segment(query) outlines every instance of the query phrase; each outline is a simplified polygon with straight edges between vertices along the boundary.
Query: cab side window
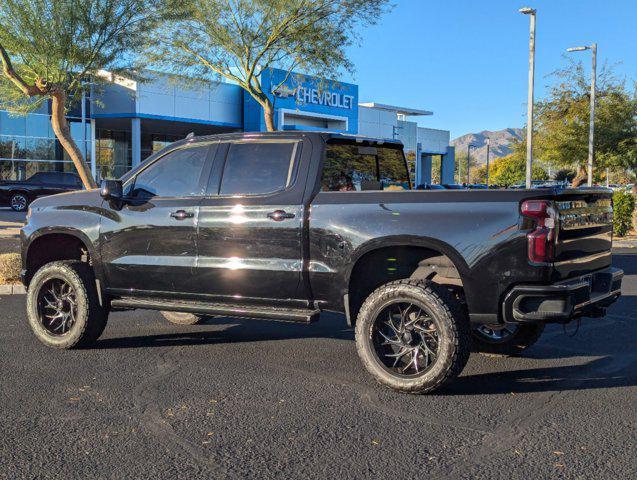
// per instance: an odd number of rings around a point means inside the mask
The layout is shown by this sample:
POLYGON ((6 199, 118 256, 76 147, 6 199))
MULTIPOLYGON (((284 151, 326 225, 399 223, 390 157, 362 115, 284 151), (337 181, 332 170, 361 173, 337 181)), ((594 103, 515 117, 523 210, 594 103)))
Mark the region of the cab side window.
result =
POLYGON ((401 148, 367 146, 352 144, 328 144, 327 147, 322 179, 322 191, 397 190, 408 190, 410 186, 407 165, 401 148))
POLYGON ((224 195, 256 195, 267 194, 284 190, 293 183, 295 172, 295 164, 294 159, 297 148, 299 142, 247 142, 245 143, 233 143, 229 147, 222 175, 219 194, 224 195))
POLYGON ((157 196, 164 197, 185 197, 201 195, 202 191, 200 179, 209 149, 209 145, 204 145, 174 150, 165 155, 138 174, 134 182, 130 196, 141 198, 149 198, 157 196))

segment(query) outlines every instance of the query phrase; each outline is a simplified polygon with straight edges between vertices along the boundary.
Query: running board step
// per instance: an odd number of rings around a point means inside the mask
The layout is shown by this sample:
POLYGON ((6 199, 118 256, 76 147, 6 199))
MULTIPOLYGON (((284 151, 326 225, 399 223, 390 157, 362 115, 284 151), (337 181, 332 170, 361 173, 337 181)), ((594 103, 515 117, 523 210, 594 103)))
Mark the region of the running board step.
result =
POLYGON ((250 305, 219 304, 198 302, 174 301, 158 299, 123 297, 111 300, 111 307, 116 308, 126 308, 161 310, 225 316, 243 318, 275 320, 279 321, 303 323, 310 323, 318 320, 320 310, 292 308, 279 308, 250 305))

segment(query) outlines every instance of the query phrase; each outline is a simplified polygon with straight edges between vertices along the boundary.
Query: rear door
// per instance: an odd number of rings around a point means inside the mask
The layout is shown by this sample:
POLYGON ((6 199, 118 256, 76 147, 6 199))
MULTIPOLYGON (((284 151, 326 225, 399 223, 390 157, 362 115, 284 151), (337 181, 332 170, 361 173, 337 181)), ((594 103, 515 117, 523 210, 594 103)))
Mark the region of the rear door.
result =
POLYGON ((202 198, 209 172, 208 156, 212 145, 199 143, 170 151, 150 164, 124 185, 126 200, 122 206, 104 201, 105 212, 100 227, 101 254, 109 288, 122 295, 189 296, 198 291, 198 283, 193 275, 196 262, 196 228, 198 205, 202 198))
POLYGON ((311 156, 311 143, 296 136, 287 137, 279 135, 270 138, 262 136, 223 143, 218 150, 206 197, 201 203, 199 219, 197 276, 201 286, 201 293, 218 301, 241 302, 255 302, 274 299, 284 302, 295 303, 306 296, 299 287, 301 279, 304 210, 302 202, 307 173, 306 168, 311 156))

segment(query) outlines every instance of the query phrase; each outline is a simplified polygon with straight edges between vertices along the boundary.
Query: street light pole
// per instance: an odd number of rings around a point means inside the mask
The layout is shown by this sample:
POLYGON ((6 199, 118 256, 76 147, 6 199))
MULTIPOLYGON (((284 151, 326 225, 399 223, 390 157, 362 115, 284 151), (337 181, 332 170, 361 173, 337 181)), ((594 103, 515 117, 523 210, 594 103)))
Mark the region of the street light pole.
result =
POLYGON ((587 181, 587 186, 592 186, 594 149, 594 131, 595 127, 594 123, 595 117, 596 89, 597 48, 597 43, 591 44, 593 45, 568 48, 567 51, 571 52, 591 50, 592 54, 592 73, 590 99, 590 111, 589 134, 588 152, 587 171, 588 176, 587 181))
POLYGON ((489 186, 489 164, 490 144, 490 140, 488 137, 486 140, 486 148, 487 146, 486 155, 486 181, 487 189, 489 186))
POLYGON ((519 10, 519 12, 526 15, 530 15, 530 30, 529 53, 528 97, 527 102, 527 136, 526 169, 526 188, 531 188, 532 172, 533 144, 533 119, 534 97, 534 81, 535 59, 535 43, 536 21, 536 10, 529 7, 524 7, 519 10))
POLYGON ((588 187, 592 186, 593 174, 594 146, 595 115, 596 91, 596 77, 597 55, 597 43, 593 43, 591 47, 592 53, 592 78, 591 83, 590 106, 589 142, 588 157, 588 163, 587 167, 588 173, 588 187))
POLYGON ((469 144, 467 146, 467 174, 466 172, 467 177, 466 184, 469 185, 470 183, 470 149, 475 145, 469 144))

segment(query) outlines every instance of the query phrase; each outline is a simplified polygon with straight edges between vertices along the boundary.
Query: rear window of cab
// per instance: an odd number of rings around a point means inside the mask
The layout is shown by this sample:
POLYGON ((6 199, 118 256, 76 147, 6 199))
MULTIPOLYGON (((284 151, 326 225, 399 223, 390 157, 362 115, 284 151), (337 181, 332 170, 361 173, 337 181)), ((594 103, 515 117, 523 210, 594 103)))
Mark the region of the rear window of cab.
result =
POLYGON ((365 191, 410 190, 410 182, 407 164, 402 149, 388 146, 368 146, 356 144, 327 143, 322 179, 322 191, 365 191))

